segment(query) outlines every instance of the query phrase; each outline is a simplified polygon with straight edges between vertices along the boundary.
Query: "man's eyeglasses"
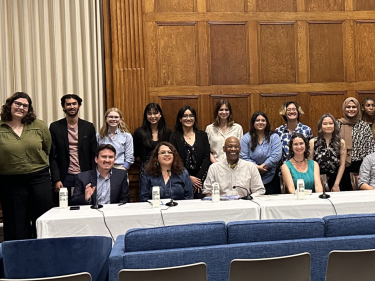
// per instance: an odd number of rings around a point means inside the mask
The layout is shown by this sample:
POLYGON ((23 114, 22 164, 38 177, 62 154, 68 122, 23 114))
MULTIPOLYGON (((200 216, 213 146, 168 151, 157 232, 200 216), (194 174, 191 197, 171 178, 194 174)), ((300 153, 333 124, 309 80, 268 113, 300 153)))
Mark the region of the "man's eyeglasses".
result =
POLYGON ((24 104, 20 102, 16 101, 14 101, 15 106, 18 108, 22 107, 21 106, 25 109, 28 109, 29 107, 29 105, 28 104, 24 104))

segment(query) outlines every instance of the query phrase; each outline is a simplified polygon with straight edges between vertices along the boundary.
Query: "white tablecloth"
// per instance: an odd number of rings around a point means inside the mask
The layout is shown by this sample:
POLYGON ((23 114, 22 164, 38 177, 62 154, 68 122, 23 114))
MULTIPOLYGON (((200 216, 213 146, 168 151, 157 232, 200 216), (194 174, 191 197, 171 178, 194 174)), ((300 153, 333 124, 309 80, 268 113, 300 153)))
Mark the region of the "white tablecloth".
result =
MULTIPOLYGON (((260 210, 258 205, 249 201, 226 201, 215 203, 210 201, 194 200, 186 200, 184 201, 177 201, 179 206, 171 207, 161 206, 161 208, 152 208, 149 203, 132 203, 120 206, 116 204, 106 205, 100 210, 104 213, 107 225, 115 239, 119 235, 124 234, 129 229, 141 227, 154 227, 166 225, 186 224, 198 222, 219 221, 223 221, 227 222, 241 220, 255 220, 260 218, 260 210)), ((72 210, 60 208, 54 208, 42 215, 37 221, 37 228, 38 238, 61 237, 99 235, 110 236, 108 231, 105 226, 102 213, 87 206, 81 206, 81 210, 72 210)), ((170 200, 162 200, 164 203, 170 200)))
POLYGON ((332 196, 328 200, 319 198, 319 194, 306 195, 304 200, 297 200, 296 195, 287 194, 279 195, 268 195, 255 198, 255 201, 261 205, 261 219, 292 219, 315 218, 321 218, 330 215, 356 214, 363 213, 375 213, 375 191, 350 191, 348 192, 334 192, 326 193, 332 196))

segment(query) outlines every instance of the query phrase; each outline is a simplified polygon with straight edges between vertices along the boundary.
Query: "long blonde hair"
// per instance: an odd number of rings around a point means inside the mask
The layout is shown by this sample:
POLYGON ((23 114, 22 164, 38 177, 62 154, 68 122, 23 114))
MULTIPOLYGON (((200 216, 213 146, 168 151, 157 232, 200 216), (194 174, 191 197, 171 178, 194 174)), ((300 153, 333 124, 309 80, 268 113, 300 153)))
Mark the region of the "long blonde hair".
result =
POLYGON ((101 139, 105 138, 107 136, 108 132, 108 124, 106 121, 107 116, 112 112, 115 112, 119 114, 120 118, 118 127, 121 132, 129 132, 129 130, 125 122, 124 121, 122 113, 119 109, 115 108, 109 108, 105 113, 104 119, 104 124, 101 128, 99 134, 101 139))

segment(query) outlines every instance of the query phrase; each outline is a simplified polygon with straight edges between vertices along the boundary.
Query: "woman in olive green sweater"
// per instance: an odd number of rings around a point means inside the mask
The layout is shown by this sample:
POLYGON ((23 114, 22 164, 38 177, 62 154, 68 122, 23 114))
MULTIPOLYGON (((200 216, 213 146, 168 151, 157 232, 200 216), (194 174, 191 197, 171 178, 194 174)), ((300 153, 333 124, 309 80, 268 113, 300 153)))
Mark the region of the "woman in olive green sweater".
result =
POLYGON ((25 93, 21 92, 17 92, 7 99, 1 110, 0 135, 0 192, 3 211, 4 231, 4 240, 14 240, 36 238, 36 219, 51 208, 53 206, 51 194, 51 188, 48 155, 50 151, 51 143, 51 137, 48 129, 43 121, 36 119, 33 109, 31 98, 25 93))

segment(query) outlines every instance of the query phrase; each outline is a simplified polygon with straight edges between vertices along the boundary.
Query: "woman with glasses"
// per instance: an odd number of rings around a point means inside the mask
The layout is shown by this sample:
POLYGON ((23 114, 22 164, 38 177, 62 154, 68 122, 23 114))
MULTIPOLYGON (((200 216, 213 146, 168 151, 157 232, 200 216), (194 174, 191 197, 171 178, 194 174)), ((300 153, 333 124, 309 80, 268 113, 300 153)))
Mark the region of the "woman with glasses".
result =
POLYGON ((281 158, 282 150, 281 142, 279 136, 271 131, 269 122, 267 116, 264 112, 258 111, 252 115, 250 122, 250 130, 245 135, 240 142, 241 146, 240 158, 255 164, 261 176, 267 194, 278 194, 281 192, 280 187, 279 178, 276 172, 276 168, 281 158))
POLYGON ((3 213, 4 231, 4 240, 15 240, 36 238, 36 219, 53 207, 50 176, 49 169, 49 156, 51 145, 51 136, 48 128, 43 121, 36 119, 33 108, 31 99, 28 94, 21 92, 17 92, 7 99, 1 110, 0 135, 0 190, 3 213))
POLYGON ((375 142, 370 128, 368 124, 361 120, 361 116, 360 105, 357 99, 350 97, 344 101, 342 106, 343 118, 338 119, 338 125, 339 125, 341 137, 344 141, 347 149, 345 169, 341 182, 340 189, 343 191, 353 190, 351 183, 350 173, 358 173, 363 159, 368 155, 375 152, 375 142))
POLYGON ((340 184, 343 173, 345 169, 345 164, 346 152, 345 141, 341 139, 338 125, 334 117, 329 113, 327 113, 322 115, 318 123, 318 137, 311 139, 309 144, 310 146, 310 159, 315 161, 319 164, 320 170, 320 174, 326 174, 328 187, 333 191, 340 191, 340 184))
POLYGON ((208 138, 205 132, 198 129, 196 110, 189 106, 184 106, 179 111, 176 119, 175 130, 170 137, 170 141, 176 148, 180 156, 185 167, 189 172, 194 191, 194 199, 200 199, 204 197, 202 193, 203 183, 210 165, 210 148, 208 138))
POLYGON ((163 141, 169 141, 171 130, 167 126, 163 114, 161 107, 156 103, 149 103, 145 108, 143 118, 142 126, 136 129, 133 135, 134 151, 134 155, 135 159, 139 158, 141 162, 139 183, 141 183, 144 174, 144 170, 145 166, 150 158, 156 146, 163 141))
POLYGON ((375 103, 374 99, 370 97, 366 97, 362 102, 362 108, 361 106, 362 114, 362 120, 368 124, 372 132, 374 139, 375 137, 375 103))
POLYGON ((100 130, 100 132, 96 135, 98 146, 102 144, 111 144, 116 150, 116 156, 114 168, 128 170, 134 162, 133 149, 133 139, 129 131, 125 122, 124 122, 122 113, 119 109, 115 108, 111 108, 106 111, 105 116, 105 123, 100 130))
POLYGON ((175 200, 192 199, 193 197, 193 193, 192 184, 188 172, 184 167, 182 162, 174 146, 167 142, 161 142, 155 148, 150 159, 145 168, 145 174, 142 178, 140 192, 140 201, 146 201, 152 199, 152 189, 155 185, 160 187, 160 198, 170 198, 175 200))
POLYGON ((214 111, 214 122, 206 127, 206 131, 209 140, 211 153, 210 156, 211 162, 214 163, 219 161, 226 160, 226 155, 223 151, 224 144, 226 139, 231 136, 236 137, 239 141, 243 136, 243 131, 242 126, 236 123, 232 119, 232 110, 229 101, 222 99, 217 102, 214 111))
POLYGON ((289 102, 284 103, 280 109, 279 113, 283 118, 286 122, 286 124, 282 125, 275 129, 275 133, 277 133, 281 140, 283 150, 282 151, 282 163, 286 162, 289 158, 289 142, 293 133, 299 133, 303 135, 308 141, 313 137, 311 128, 299 122, 300 115, 304 114, 302 109, 296 102, 292 101, 287 101, 289 102))

